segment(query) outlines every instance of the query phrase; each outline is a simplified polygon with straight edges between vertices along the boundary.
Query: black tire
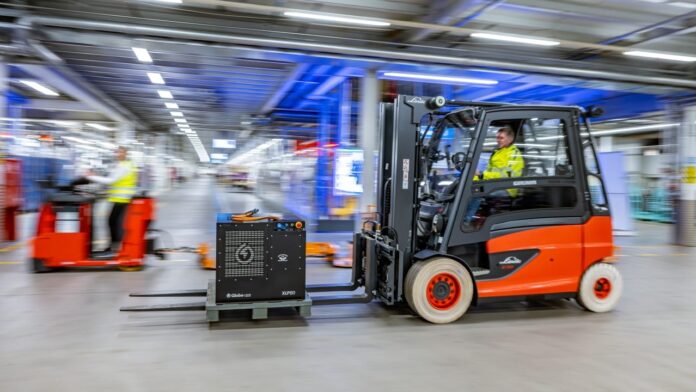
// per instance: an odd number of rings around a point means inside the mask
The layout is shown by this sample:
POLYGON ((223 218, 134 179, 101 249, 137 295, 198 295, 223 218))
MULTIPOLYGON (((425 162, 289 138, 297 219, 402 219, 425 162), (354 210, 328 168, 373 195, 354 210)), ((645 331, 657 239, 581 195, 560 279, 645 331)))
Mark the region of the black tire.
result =
POLYGON ((43 260, 35 258, 33 258, 32 261, 32 272, 37 273, 45 273, 50 272, 53 270, 50 268, 45 266, 43 260))

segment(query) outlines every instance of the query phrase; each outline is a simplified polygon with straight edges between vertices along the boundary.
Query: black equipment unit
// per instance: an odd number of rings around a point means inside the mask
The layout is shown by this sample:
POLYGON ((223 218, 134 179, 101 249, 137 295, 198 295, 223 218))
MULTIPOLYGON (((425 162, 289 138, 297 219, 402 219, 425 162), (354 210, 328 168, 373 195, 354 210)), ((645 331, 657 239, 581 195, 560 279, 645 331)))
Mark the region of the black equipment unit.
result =
POLYGON ((219 214, 217 221, 216 283, 216 303, 235 302, 267 301, 305 298, 306 264, 306 241, 305 222, 292 216, 287 216, 277 221, 238 222, 232 220, 233 214, 219 214))

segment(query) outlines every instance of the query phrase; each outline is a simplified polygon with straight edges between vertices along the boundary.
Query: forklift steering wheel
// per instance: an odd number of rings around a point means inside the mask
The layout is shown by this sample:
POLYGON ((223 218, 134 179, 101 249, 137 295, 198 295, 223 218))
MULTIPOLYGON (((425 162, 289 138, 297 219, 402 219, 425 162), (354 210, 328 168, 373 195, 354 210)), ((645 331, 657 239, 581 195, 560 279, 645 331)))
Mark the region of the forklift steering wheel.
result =
POLYGON ((464 167, 464 163, 466 154, 463 152, 458 152, 453 155, 452 154, 451 160, 457 170, 461 172, 462 171, 464 167))

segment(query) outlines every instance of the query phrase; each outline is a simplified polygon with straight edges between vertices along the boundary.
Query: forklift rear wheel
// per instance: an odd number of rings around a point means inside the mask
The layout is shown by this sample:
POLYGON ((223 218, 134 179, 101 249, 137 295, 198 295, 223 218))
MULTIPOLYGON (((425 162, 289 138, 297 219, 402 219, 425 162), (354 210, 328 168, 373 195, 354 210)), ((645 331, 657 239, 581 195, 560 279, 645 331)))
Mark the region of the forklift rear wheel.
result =
POLYGON ((45 266, 43 260, 37 258, 33 258, 32 261, 32 271, 35 273, 43 273, 50 272, 51 268, 45 266))
POLYGON ((468 309, 473 299, 474 287, 473 279, 466 268, 457 261, 442 257, 414 263, 408 271, 405 284, 406 299, 411 308, 420 316, 431 323, 441 324, 453 322, 460 318, 468 309))
POLYGON ((619 300, 622 292, 622 278, 617 268, 610 264, 602 262, 593 265, 585 271, 581 281, 577 301, 581 306, 590 311, 599 313, 611 311, 615 307, 619 300))

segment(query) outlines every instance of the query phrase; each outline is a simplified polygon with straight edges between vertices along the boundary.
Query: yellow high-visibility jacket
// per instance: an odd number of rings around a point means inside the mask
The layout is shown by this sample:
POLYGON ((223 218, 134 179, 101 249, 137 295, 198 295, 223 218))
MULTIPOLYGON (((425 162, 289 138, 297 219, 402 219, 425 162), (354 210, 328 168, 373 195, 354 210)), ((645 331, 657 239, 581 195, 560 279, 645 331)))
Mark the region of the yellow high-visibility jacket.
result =
POLYGON ((96 176, 87 176, 90 181, 105 185, 109 185, 108 196, 108 201, 115 203, 129 203, 136 193, 137 189, 138 173, 137 166, 129 160, 125 160, 118 163, 116 167, 112 171, 108 177, 96 176))
MULTIPOLYGON (((517 146, 513 145, 495 150, 488 163, 485 171, 481 174, 482 180, 491 180, 505 178, 520 177, 525 166, 523 157, 517 146)), ((508 193, 513 197, 517 197, 518 191, 515 189, 507 189, 508 193)))

